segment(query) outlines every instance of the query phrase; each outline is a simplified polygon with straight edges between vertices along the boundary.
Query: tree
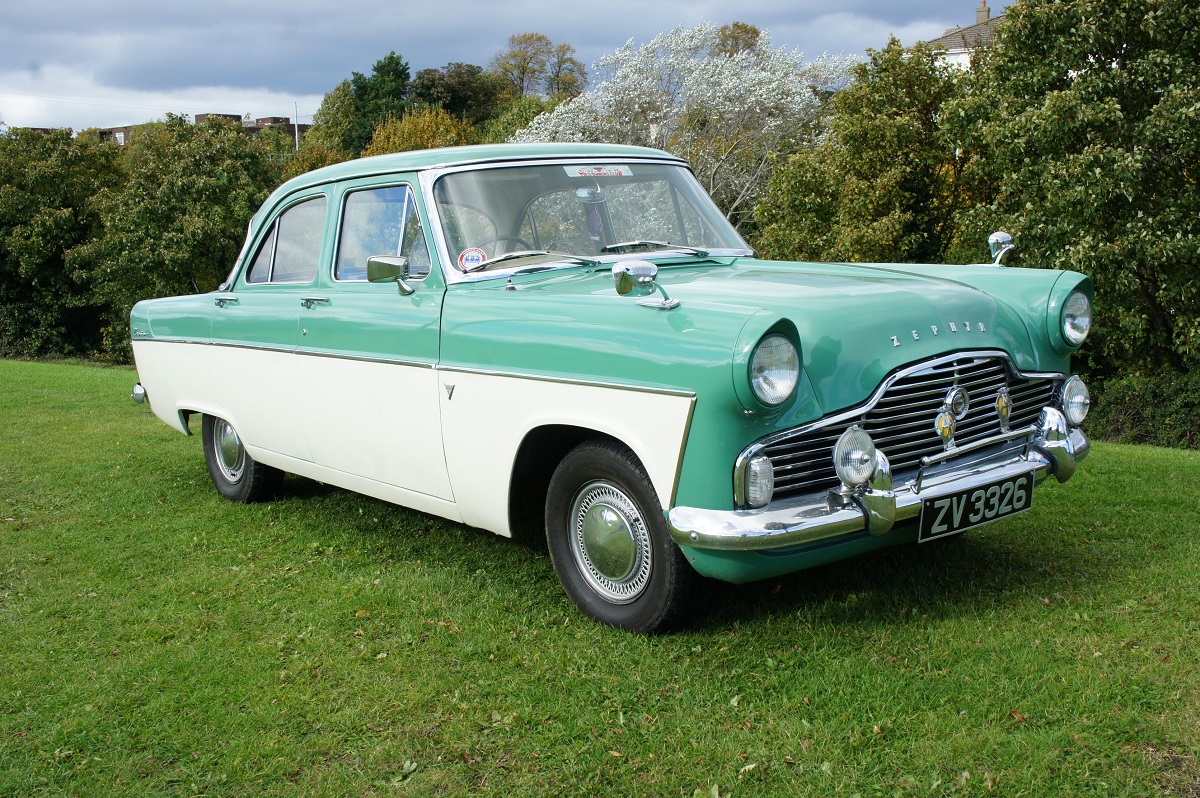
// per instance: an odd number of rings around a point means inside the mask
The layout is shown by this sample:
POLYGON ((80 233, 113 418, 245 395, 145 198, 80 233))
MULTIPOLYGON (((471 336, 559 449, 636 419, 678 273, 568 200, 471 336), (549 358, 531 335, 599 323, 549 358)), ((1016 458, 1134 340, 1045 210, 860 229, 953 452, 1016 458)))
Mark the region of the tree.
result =
POLYGON ((587 82, 587 71, 583 63, 574 57, 576 51, 574 47, 565 43, 554 46, 549 52, 543 82, 544 93, 547 97, 557 100, 569 99, 580 94, 587 82))
POLYGON ((766 183, 778 153, 792 152, 810 139, 823 105, 819 91, 845 83, 849 60, 825 57, 804 65, 798 52, 771 48, 765 33, 757 50, 721 53, 717 26, 707 22, 691 29, 681 28, 660 35, 636 50, 631 42, 596 63, 606 78, 591 89, 537 118, 513 138, 520 141, 599 141, 662 147, 687 159, 706 188, 733 223, 741 228, 751 222, 751 212, 766 183))
POLYGON ((959 211, 970 200, 968 167, 972 154, 962 146, 960 130, 945 121, 947 105, 965 94, 965 74, 941 60, 938 52, 922 44, 907 50, 893 36, 883 50, 869 52, 869 61, 854 66, 852 84, 835 95, 830 106, 829 132, 817 146, 792 155, 775 173, 757 213, 761 227, 760 247, 767 256, 784 259, 943 262, 955 241, 959 211))
POLYGON ((456 146, 474 143, 477 138, 476 131, 469 123, 451 116, 444 110, 438 107, 427 107, 410 111, 401 118, 391 118, 379 124, 376 128, 370 143, 363 152, 364 156, 431 148, 456 146))
POLYGON ((90 293, 79 271, 83 266, 67 262, 66 251, 95 240, 103 228, 92 200, 96 195, 119 187, 124 179, 118 145, 100 143, 98 135, 85 132, 72 139, 71 130, 55 130, 49 133, 24 129, 12 129, 0 135, 0 356, 40 356, 50 354, 88 354, 99 345, 99 318, 103 305, 90 293))
POLYGON ((716 48, 718 53, 731 56, 744 51, 755 51, 759 46, 762 33, 757 26, 737 21, 719 28, 716 48))
POLYGON ((549 112, 556 107, 557 102, 529 96, 517 96, 501 107, 496 115, 482 126, 482 141, 486 143, 502 143, 508 141, 541 114, 549 112))
POLYGON ((358 72, 353 72, 349 82, 356 109, 356 113, 348 133, 346 142, 350 151, 356 153, 361 151, 370 139, 374 127, 389 118, 400 118, 411 106, 411 93, 409 64, 393 51, 375 63, 369 76, 358 72))
POLYGON ((995 46, 977 63, 980 85, 962 111, 972 124, 973 145, 986 153, 986 174, 996 199, 974 215, 974 222, 1004 228, 1015 236, 1020 264, 1077 270, 1093 277, 1097 296, 1096 332, 1088 345, 1091 372, 1102 375, 1125 371, 1194 370, 1200 366, 1200 57, 1200 33, 1192 3, 1175 0, 1021 0, 1009 6, 995 46))
POLYGON ((506 99, 512 95, 512 90, 504 76, 495 72, 485 71, 479 66, 457 62, 453 62, 440 69, 425 69, 418 72, 413 84, 413 93, 416 98, 427 105, 440 107, 453 116, 463 118, 473 125, 481 124, 495 115, 506 99))
POLYGON ((353 132, 355 121, 360 114, 359 107, 349 80, 343 80, 326 94, 314 115, 314 123, 305 136, 305 143, 320 146, 328 150, 339 151, 350 157, 358 151, 353 148, 353 132))
POLYGON ((544 79, 553 44, 549 38, 539 33, 529 32, 509 36, 507 49, 497 54, 491 61, 492 68, 505 76, 516 93, 523 96, 537 93, 544 79))
POLYGON ((166 121, 136 128, 124 153, 129 177, 123 185, 111 187, 97 195, 96 204, 104 229, 104 235, 68 252, 68 265, 87 274, 93 295, 104 304, 104 347, 112 356, 128 355, 128 313, 134 302, 143 298, 210 291, 226 278, 243 243, 247 222, 279 179, 260 141, 244 133, 239 123, 213 116, 200 125, 189 124, 186 118, 170 115, 166 121))

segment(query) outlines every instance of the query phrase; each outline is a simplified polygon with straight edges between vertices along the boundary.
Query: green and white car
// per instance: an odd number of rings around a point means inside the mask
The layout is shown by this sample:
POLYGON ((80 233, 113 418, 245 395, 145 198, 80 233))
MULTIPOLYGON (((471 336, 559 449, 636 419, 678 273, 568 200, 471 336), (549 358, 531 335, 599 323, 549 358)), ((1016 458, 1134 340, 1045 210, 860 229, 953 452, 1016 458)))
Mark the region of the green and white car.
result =
POLYGON ((700 574, 737 583, 771 577, 899 543, 931 541, 1031 508, 1035 486, 1049 476, 1065 482, 1090 449, 1080 425, 1088 411, 1088 389, 1069 370, 1070 355, 1085 341, 1092 317, 1092 285, 1080 273, 974 266, 795 263, 760 261, 707 197, 684 162, 662 151, 590 143, 464 147, 366 158, 314 171, 283 184, 252 219, 244 248, 227 281, 213 293, 142 301, 131 312, 132 343, 140 380, 134 391, 163 421, 185 434, 199 427, 213 483, 229 499, 252 502, 277 490, 286 471, 508 536, 531 524, 544 529, 554 567, 568 595, 585 614, 605 623, 646 633, 682 618, 700 574))

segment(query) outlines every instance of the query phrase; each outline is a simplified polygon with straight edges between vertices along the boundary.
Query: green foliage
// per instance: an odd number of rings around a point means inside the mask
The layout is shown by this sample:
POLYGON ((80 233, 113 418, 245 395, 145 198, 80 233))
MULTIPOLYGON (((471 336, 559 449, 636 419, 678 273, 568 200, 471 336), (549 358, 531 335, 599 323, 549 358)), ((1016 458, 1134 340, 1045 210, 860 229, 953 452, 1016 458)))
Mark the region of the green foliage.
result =
POLYGON ((280 179, 275 165, 270 162, 262 142, 245 134, 238 123, 213 116, 195 126, 183 117, 169 116, 166 122, 137 127, 125 152, 128 181, 100 193, 95 200, 105 234, 68 252, 68 265, 87 274, 94 297, 104 305, 104 349, 110 356, 121 357, 128 352, 128 317, 130 308, 139 299, 213 290, 228 274, 242 245, 248 220, 280 179))
POLYGON ((1097 328, 1089 347, 1089 368, 1097 374, 1117 374, 1138 364, 1147 371, 1166 366, 1176 371, 1200 368, 1200 34, 1193 3, 1180 0, 1021 0, 1009 6, 996 45, 979 64, 980 85, 966 111, 974 117, 972 145, 986 151, 985 171, 996 200, 980 213, 1014 234, 1020 257, 1014 264, 1078 270, 1093 277, 1097 295, 1097 328))
POLYGON ((284 168, 282 178, 286 180, 299 175, 322 167, 349 160, 348 156, 341 150, 329 148, 321 144, 308 142, 307 137, 302 142, 301 149, 297 151, 284 168))
POLYGON ((32 356, 88 353, 99 345, 98 319, 103 303, 93 295, 79 273, 87 264, 68 263, 65 252, 96 239, 101 231, 100 219, 92 200, 96 194, 118 187, 123 177, 118 146, 100 143, 94 134, 72 138, 70 130, 56 130, 49 133, 17 129, 0 136, 0 356, 32 356))
POLYGON ((966 81, 961 72, 941 62, 936 51, 922 45, 905 50, 894 36, 883 50, 869 52, 869 61, 854 66, 852 85, 833 96, 828 134, 815 146, 799 151, 776 170, 756 214, 761 228, 760 248, 768 257, 803 260, 943 262, 955 239, 957 214, 969 195, 966 173, 971 155, 960 145, 955 127, 945 123, 944 108, 964 92, 966 81))
POLYGON ((370 140, 375 126, 391 118, 399 118, 412 106, 412 91, 409 64, 393 51, 375 63, 369 76, 354 71, 349 82, 356 112, 346 137, 346 149, 352 153, 360 153, 370 140))
POLYGON ((1125 443, 1139 443, 1161 446, 1200 449, 1200 372, 1179 373, 1164 369, 1153 373, 1134 372, 1118 375, 1092 387, 1093 407, 1087 421, 1088 431, 1097 438, 1125 443))
POLYGON ((375 129, 370 144, 362 151, 365 156, 432 148, 456 146, 475 143, 478 134, 470 124, 449 114, 439 107, 428 107, 410 111, 400 118, 391 118, 378 125, 375 129))
POLYGON ((319 146, 326 150, 344 153, 345 157, 352 157, 357 154, 357 150, 353 149, 352 138, 355 120, 359 115, 359 108, 349 80, 344 80, 324 95, 321 104, 314 115, 314 123, 304 137, 305 143, 319 146))
POLYGON ((757 26, 735 20, 733 23, 721 26, 718 31, 717 52, 727 56, 733 56, 740 52, 753 51, 757 50, 760 44, 762 33, 757 26))
POLYGON ((545 100, 530 96, 517 96, 500 108, 497 114, 482 126, 482 142, 487 143, 503 143, 508 141, 519 131, 525 128, 538 116, 553 110, 557 105, 557 101, 545 100))
POLYGON ((485 71, 479 66, 457 62, 453 62, 440 69, 426 69, 419 71, 413 83, 414 96, 426 105, 440 107, 453 116, 462 118, 476 126, 493 117, 506 100, 510 99, 512 91, 506 78, 497 72, 485 71))

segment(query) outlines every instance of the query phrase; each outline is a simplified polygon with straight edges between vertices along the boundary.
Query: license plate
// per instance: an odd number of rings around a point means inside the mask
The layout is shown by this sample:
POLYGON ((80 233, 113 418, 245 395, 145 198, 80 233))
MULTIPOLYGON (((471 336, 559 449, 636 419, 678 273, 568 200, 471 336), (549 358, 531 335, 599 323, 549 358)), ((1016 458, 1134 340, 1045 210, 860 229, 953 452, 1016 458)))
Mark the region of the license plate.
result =
POLYGON ((923 499, 918 541, 923 542, 953 535, 964 530, 1029 510, 1033 499, 1033 473, 1027 473, 940 497, 923 499))

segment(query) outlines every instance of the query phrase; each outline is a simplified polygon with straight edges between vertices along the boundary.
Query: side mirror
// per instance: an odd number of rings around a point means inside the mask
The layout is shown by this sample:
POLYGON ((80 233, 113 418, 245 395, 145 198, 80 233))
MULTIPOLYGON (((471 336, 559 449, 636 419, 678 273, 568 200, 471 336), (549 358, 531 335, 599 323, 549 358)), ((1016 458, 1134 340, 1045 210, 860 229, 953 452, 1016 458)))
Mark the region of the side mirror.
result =
POLYGON ((370 256, 367 261, 367 280, 372 283, 395 282, 401 295, 411 295, 415 290, 407 281, 410 276, 408 258, 401 256, 370 256))
POLYGON ((990 235, 988 241, 990 253, 994 259, 994 265, 998 266, 1002 266, 1002 257, 1015 248, 1012 242, 1012 235, 1002 231, 997 231, 990 235))
POLYGON ((645 261, 638 261, 634 260, 617 263, 613 266, 612 271, 616 292, 622 296, 631 295, 636 297, 647 296, 654 293, 655 280, 657 275, 657 268, 655 264, 645 261))
POLYGON ((639 299, 637 304, 664 310, 671 310, 679 305, 679 301, 670 298, 662 287, 656 281, 658 269, 656 265, 647 261, 629 260, 616 263, 612 268, 615 291, 622 296, 647 297, 657 293, 661 294, 662 299, 639 299))

